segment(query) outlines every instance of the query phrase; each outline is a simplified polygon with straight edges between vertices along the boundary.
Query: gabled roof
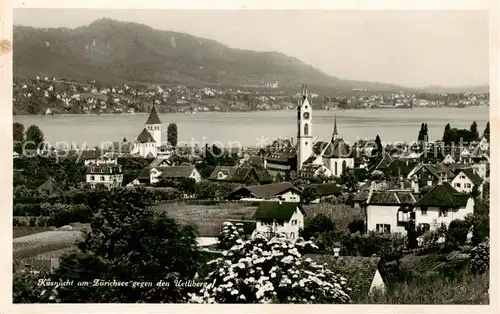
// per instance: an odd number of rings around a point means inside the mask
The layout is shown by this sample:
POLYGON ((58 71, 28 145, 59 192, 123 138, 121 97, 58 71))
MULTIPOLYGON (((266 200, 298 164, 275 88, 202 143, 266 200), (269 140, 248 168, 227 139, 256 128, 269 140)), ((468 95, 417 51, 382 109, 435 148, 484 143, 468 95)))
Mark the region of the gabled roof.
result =
POLYGON ((225 166, 217 166, 210 175, 209 180, 215 180, 231 182, 243 182, 248 176, 253 169, 252 167, 245 167, 225 166), (223 179, 218 179, 218 173, 221 172, 227 176, 223 179))
POLYGON ((292 147, 287 147, 289 148, 282 148, 275 151, 269 153, 265 158, 267 161, 271 161, 271 162, 275 161, 280 162, 289 162, 289 161, 297 156, 297 152, 296 148, 292 147))
POLYGON ((411 205, 416 203, 417 198, 412 191, 392 190, 388 190, 386 191, 373 191, 370 197, 367 201, 368 204, 373 205, 411 205))
POLYGON ((286 202, 277 202, 265 201, 259 203, 259 207, 257 209, 255 213, 255 219, 260 220, 270 220, 285 221, 289 221, 292 216, 297 209, 303 211, 301 207, 298 203, 286 202))
POLYGON ((37 191, 42 192, 44 192, 50 194, 62 194, 64 191, 64 189, 59 186, 55 181, 53 178, 49 178, 49 179, 39 186, 37 187, 37 191))
POLYGON ((81 158, 85 160, 88 159, 96 159, 100 158, 103 154, 103 153, 100 149, 96 149, 94 150, 85 150, 81 151, 81 158))
POLYGON ((447 207, 454 208, 466 206, 469 196, 465 194, 461 194, 456 190, 447 182, 444 182, 435 186, 427 193, 421 197, 421 199, 414 205, 421 207, 447 207))
POLYGON ((146 122, 146 124, 161 124, 159 117, 155 108, 155 106, 153 106, 149 116, 146 122))
POLYGON ((155 143, 154 137, 151 134, 145 127, 137 137, 136 141, 140 143, 155 143))
POLYGON ((394 160, 388 153, 384 152, 383 156, 382 157, 378 163, 373 169, 374 170, 383 170, 389 167, 390 165, 394 160))
POLYGON ((483 180, 480 176, 476 174, 472 168, 465 168, 460 171, 461 172, 462 172, 471 180, 474 185, 480 185, 483 181, 483 180))
POLYGON ((333 141, 334 142, 329 143, 328 147, 324 150, 323 157, 326 158, 349 158, 351 155, 351 150, 349 146, 343 139, 339 138, 338 138, 333 141))
POLYGON ((172 166, 168 167, 164 167, 158 168, 156 169, 161 172, 160 177, 169 178, 188 178, 192 173, 194 169, 195 171, 195 166, 172 166))
POLYGON ((103 164, 99 165, 91 165, 87 167, 87 169, 86 173, 89 174, 117 174, 121 173, 121 166, 114 166, 103 164))
POLYGON ((380 257, 344 256, 336 257, 332 255, 306 254, 304 258, 310 258, 315 262, 322 265, 326 264, 326 267, 336 273, 339 273, 347 279, 348 286, 352 289, 351 294, 355 297, 366 297, 370 290, 373 279, 378 269, 386 285, 388 280, 384 278, 383 266, 380 257))
POLYGON ((334 183, 325 183, 323 184, 314 184, 304 185, 301 187, 306 188, 313 188, 318 196, 340 195, 342 192, 342 187, 334 183))
POLYGON ((274 197, 290 190, 292 190, 298 194, 300 194, 299 190, 289 182, 282 182, 278 183, 261 185, 257 185, 242 187, 232 192, 230 195, 236 195, 242 192, 248 192, 256 197, 266 199, 274 197))

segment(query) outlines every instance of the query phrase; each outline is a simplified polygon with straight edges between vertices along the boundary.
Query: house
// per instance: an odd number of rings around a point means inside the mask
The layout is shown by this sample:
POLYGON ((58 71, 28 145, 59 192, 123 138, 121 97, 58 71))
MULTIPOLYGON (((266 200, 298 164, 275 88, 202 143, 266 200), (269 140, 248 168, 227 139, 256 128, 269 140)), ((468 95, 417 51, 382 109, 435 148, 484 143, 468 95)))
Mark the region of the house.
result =
POLYGON ((372 172, 377 170, 385 173, 386 171, 389 167, 394 161, 394 158, 389 154, 385 152, 384 151, 383 155, 375 165, 369 170, 372 172))
POLYGON ((404 235, 406 234, 406 227, 409 219, 413 219, 412 207, 418 199, 418 196, 410 190, 396 190, 376 191, 372 189, 366 201, 366 208, 367 230, 382 233, 400 233, 404 235))
POLYGON ((375 293, 385 293, 388 285, 387 272, 385 269, 383 260, 379 257, 375 256, 370 257, 354 256, 339 256, 331 255, 307 254, 303 256, 321 265, 325 265, 329 269, 335 273, 341 274, 347 280, 348 286, 352 289, 349 296, 355 301, 358 299, 365 299, 367 295, 375 293))
POLYGON ((415 222, 417 226, 420 225, 424 226, 429 229, 435 229, 442 225, 448 226, 451 221, 458 219, 463 219, 469 214, 473 214, 474 200, 471 196, 459 192, 455 189, 447 182, 440 182, 424 195, 414 204, 415 222))
POLYGON ((123 175, 121 170, 121 166, 113 166, 102 164, 100 165, 91 165, 87 167, 86 180, 87 184, 94 188, 99 184, 101 184, 109 188, 118 187, 122 185, 123 175))
POLYGON ((300 205, 294 202, 268 201, 260 202, 260 204, 255 213, 256 227, 254 234, 258 233, 267 235, 268 236, 278 233, 284 234, 288 239, 295 239, 299 237, 299 231, 304 228, 304 217, 305 213, 300 205))
POLYGON ((480 195, 482 195, 483 185, 483 179, 477 174, 475 168, 462 168, 451 182, 452 187, 459 192, 464 193, 471 193, 474 186, 476 186, 480 195))
POLYGON ((301 186, 302 189, 311 188, 313 189, 317 198, 310 203, 318 203, 321 201, 329 199, 339 197, 342 193, 342 187, 334 183, 323 183, 319 184, 310 184, 301 186))
POLYGON ((407 175, 407 179, 414 180, 418 181, 419 187, 428 186, 434 186, 442 179, 446 181, 453 179, 455 175, 446 165, 442 164, 419 164, 407 175))
POLYGON ((332 174, 331 170, 324 165, 320 164, 305 164, 300 171, 299 174, 300 177, 306 179, 312 179, 320 177, 324 177, 327 178, 332 176, 332 174))
POLYGON ((287 202, 300 202, 300 198, 301 192, 294 186, 288 182, 283 182, 279 183, 270 184, 262 185, 258 185, 242 187, 232 192, 228 195, 228 199, 233 200, 246 200, 253 201, 274 200, 276 201, 281 200, 287 202))
POLYGON ((293 170, 296 170, 297 160, 297 151, 295 147, 291 147, 284 148, 278 149, 268 154, 264 159, 264 167, 272 176, 276 176, 278 174, 284 174, 288 173, 293 170))
POLYGON ((171 166, 169 167, 162 167, 154 168, 150 169, 150 184, 154 184, 160 181, 162 178, 176 180, 186 178, 190 178, 197 182, 201 182, 201 175, 194 166, 171 166))
POLYGON ((239 183, 249 185, 260 184, 264 184, 271 183, 272 179, 267 172, 263 169, 258 169, 251 167, 241 167, 221 166, 217 166, 214 170, 209 177, 209 180, 221 182, 239 183))
POLYGON ((64 189, 57 184, 53 178, 49 178, 49 179, 39 186, 36 188, 37 192, 42 193, 48 195, 59 195, 64 193, 64 189))

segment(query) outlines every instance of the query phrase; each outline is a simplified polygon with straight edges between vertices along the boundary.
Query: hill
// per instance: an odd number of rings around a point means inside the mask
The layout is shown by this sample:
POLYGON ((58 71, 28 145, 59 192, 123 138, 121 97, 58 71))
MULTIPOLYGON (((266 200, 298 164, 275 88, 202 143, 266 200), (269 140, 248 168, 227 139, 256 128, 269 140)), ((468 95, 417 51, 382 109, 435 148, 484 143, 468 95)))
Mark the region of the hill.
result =
POLYGON ((41 75, 46 75, 81 80, 96 80, 105 83, 122 83, 129 82, 200 85, 212 84, 238 86, 262 86, 269 82, 279 81, 280 87, 296 87, 303 83, 320 86, 329 86, 338 89, 367 88, 381 90, 400 90, 401 87, 389 84, 349 81, 330 76, 296 58, 277 52, 259 52, 232 48, 212 40, 200 38, 181 33, 157 30, 145 25, 108 19, 99 19, 88 25, 73 29, 59 28, 40 29, 26 26, 15 26, 13 35, 14 43, 14 75, 22 77, 41 75))
POLYGON ((471 86, 453 87, 433 86, 429 86, 422 89, 423 91, 430 92, 451 93, 471 93, 480 94, 489 93, 489 85, 478 85, 476 86, 471 86))

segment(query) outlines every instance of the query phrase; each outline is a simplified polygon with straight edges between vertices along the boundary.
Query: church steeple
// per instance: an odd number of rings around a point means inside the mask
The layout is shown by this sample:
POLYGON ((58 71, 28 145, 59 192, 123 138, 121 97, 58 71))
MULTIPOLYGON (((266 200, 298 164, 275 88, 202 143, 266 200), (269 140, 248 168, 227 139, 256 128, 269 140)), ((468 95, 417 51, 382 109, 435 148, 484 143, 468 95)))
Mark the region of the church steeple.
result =
POLYGON ((338 135, 337 127, 336 116, 335 114, 334 119, 334 128, 332 136, 332 142, 336 140, 338 135))

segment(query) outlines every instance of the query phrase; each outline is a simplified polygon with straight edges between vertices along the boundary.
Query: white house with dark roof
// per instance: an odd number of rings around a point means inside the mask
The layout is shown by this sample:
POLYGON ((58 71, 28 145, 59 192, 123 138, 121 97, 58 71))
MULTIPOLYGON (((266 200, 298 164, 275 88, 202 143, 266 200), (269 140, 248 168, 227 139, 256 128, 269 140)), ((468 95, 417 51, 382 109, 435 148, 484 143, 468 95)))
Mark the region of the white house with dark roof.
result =
POLYGON ((451 182, 452 187, 459 192, 466 193, 471 193, 474 187, 477 186, 478 192, 482 195, 483 185, 483 180, 476 172, 475 168, 462 168, 451 182))
POLYGON ((418 200, 414 205, 415 221, 416 226, 423 225, 427 228, 432 230, 442 226, 448 226, 454 220, 458 219, 463 220, 468 214, 473 214, 474 204, 474 200, 471 196, 459 192, 455 189, 447 182, 440 182, 418 200))
POLYGON ((279 233, 283 234, 290 239, 295 239, 299 237, 299 233, 304 227, 304 219, 305 213, 300 204, 292 202, 270 201, 265 201, 260 203, 255 213, 256 226, 254 234, 263 234, 269 236, 279 233))
POLYGON ((232 192, 228 195, 228 199, 232 200, 255 201, 277 201, 292 202, 299 203, 301 194, 300 190, 288 182, 282 182, 280 183, 248 186, 239 188, 232 192))
POLYGON ((194 166, 171 166, 169 167, 164 167, 152 168, 150 171, 150 183, 153 184, 159 182, 161 178, 170 179, 177 180, 175 179, 189 178, 193 179, 196 183, 201 181, 201 175, 194 166))
POLYGON ((91 165, 87 167, 86 177, 86 181, 91 187, 95 187, 100 184, 101 184, 109 188, 118 187, 122 186, 123 178, 123 174, 120 166, 112 166, 104 164, 99 165, 91 165))
POLYGON ((413 205, 417 202, 418 196, 410 190, 397 190, 375 191, 372 186, 366 201, 366 208, 367 230, 382 233, 400 233, 404 235, 407 233, 406 228, 408 221, 414 217, 412 210, 413 205))

